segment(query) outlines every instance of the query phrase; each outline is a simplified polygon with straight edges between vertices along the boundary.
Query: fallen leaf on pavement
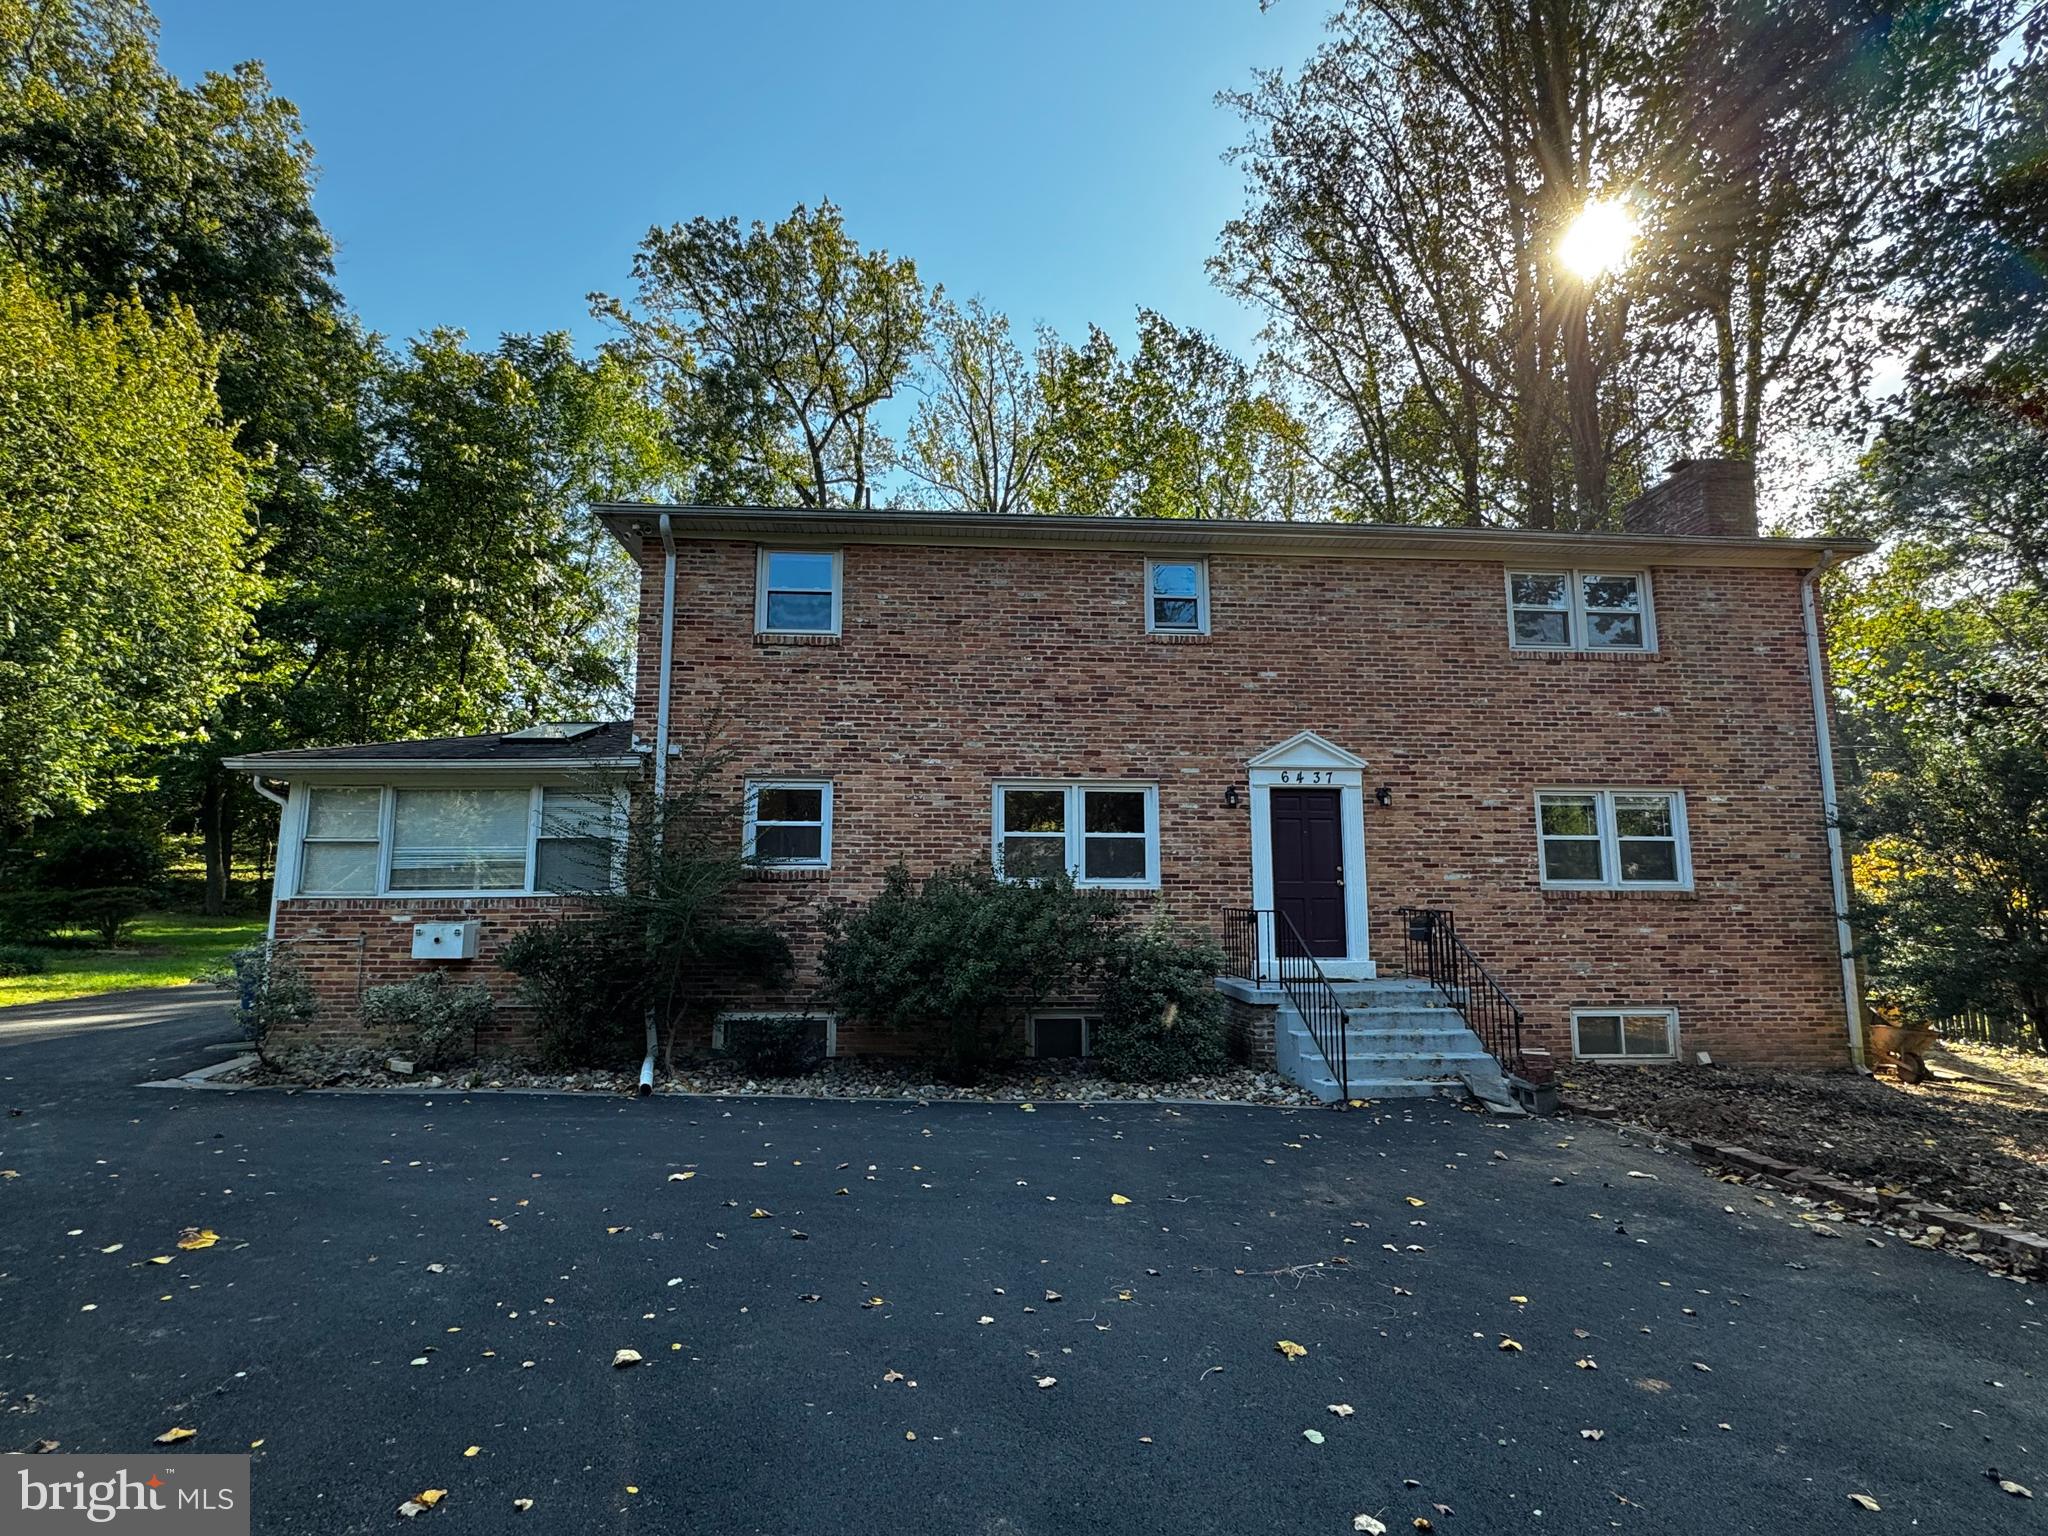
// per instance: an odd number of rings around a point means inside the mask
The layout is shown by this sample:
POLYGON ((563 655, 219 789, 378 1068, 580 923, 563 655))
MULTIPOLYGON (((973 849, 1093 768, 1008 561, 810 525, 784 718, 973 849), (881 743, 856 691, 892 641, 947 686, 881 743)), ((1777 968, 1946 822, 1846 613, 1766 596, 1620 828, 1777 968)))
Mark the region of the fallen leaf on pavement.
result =
POLYGON ((1332 1414, 1341 1418, 1347 1418, 1355 1414, 1355 1409, 1350 1404, 1339 1403, 1327 1405, 1328 1411, 1332 1414))
POLYGON ((1512 1304, 1524 1305, 1528 1303, 1528 1297, 1524 1295, 1511 1295, 1507 1298, 1512 1304))
POLYGON ((1426 1206, 1427 1202, 1419 1198, 1413 1196, 1409 1196, 1404 1198, 1408 1205, 1413 1208, 1422 1208, 1426 1206))
POLYGON ((1522 1352, 1523 1346, 1517 1341, 1508 1337, 1503 1337, 1498 1344, 1498 1350, 1509 1352, 1522 1352))
POLYGON ((750 1219, 766 1219, 770 1217, 772 1213, 765 1209, 756 1206, 750 1213, 750 1219))
POLYGON ((1304 1347, 1293 1341, 1283 1339, 1276 1342, 1275 1349, 1290 1361, 1304 1357, 1308 1352, 1304 1347))
POLYGON ((891 1383, 904 1380, 904 1375, 899 1371, 892 1369, 885 1372, 882 1378, 883 1383, 891 1383))
POLYGON ((1581 1437, 1588 1440, 1597 1441, 1604 1439, 1604 1431, 1600 1429, 1588 1428, 1580 1431, 1581 1437))
POLYGON ((2033 1496, 2030 1490, 2017 1482, 2007 1479, 2000 1479, 1997 1486, 2004 1492, 2012 1496, 2031 1499, 2033 1496))
POLYGON ((1591 1357, 1580 1357, 1575 1363, 1578 1368, 1585 1370, 1598 1370, 1597 1361, 1591 1357))
POLYGON ((615 1368, 623 1368, 642 1363, 643 1356, 637 1351, 629 1348, 621 1348, 615 1354, 612 1363, 615 1368))
POLYGON ((534 1503, 533 1499, 525 1497, 512 1499, 512 1503, 515 1510, 522 1513, 530 1511, 534 1503))
POLYGON ((177 1244, 180 1249, 190 1251, 207 1249, 219 1242, 219 1235, 210 1229, 186 1228, 182 1232, 177 1244))
POLYGON ((977 1320, 980 1325, 992 1325, 995 1320, 991 1315, 982 1315, 977 1320))
POLYGON ((885 1304, 884 1299, 878 1295, 872 1296, 861 1303, 862 1307, 871 1309, 880 1307, 885 1304))
POLYGON ((197 1431, 191 1428, 179 1427, 172 1427, 155 1438, 155 1443, 161 1445, 177 1444, 195 1438, 197 1431))
POLYGON ((1057 1385, 1057 1378, 1050 1376, 1044 1376, 1036 1379, 1036 1384, 1039 1389, 1049 1389, 1057 1385))
POLYGON ((1110 1204, 1118 1206, 1126 1206, 1132 1203, 1129 1198, 1120 1194, 1113 1193, 1110 1197, 1110 1204))
POLYGON ((1362 1513, 1354 1516, 1352 1527, 1353 1533, 1364 1533, 1364 1536, 1386 1536, 1387 1528, 1384 1523, 1370 1515, 1362 1513))
POLYGON ((668 1182, 680 1182, 692 1179, 696 1176, 694 1171, 686 1171, 669 1174, 668 1182))
POLYGON ((471 1445, 464 1450, 463 1455, 466 1458, 473 1458, 480 1454, 481 1447, 476 1445, 471 1445))
POLYGON ((1314 1429, 1305 1429, 1302 1433, 1304 1439, 1315 1445, 1321 1445, 1325 1443, 1325 1437, 1322 1432, 1314 1429))
POLYGON ((1851 1502, 1868 1511, 1876 1512, 1881 1511, 1881 1505, 1871 1496, 1861 1493, 1852 1493, 1847 1496, 1851 1502))

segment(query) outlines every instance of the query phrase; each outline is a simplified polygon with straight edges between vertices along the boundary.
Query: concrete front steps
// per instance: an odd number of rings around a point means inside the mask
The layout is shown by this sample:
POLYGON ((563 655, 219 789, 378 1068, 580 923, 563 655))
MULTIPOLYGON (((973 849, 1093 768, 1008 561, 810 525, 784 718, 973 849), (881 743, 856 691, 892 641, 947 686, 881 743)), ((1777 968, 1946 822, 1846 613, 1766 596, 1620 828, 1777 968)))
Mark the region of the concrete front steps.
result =
MULTIPOLYGON (((1500 1068, 1456 1009, 1449 1006, 1429 983, 1407 979, 1337 982, 1331 985, 1344 1009, 1351 1099, 1415 1098, 1481 1092, 1491 1103, 1495 1084, 1506 1092, 1500 1068)), ((1345 1094, 1304 1021, 1283 995, 1275 1018, 1275 1057, 1281 1074, 1326 1102, 1336 1102, 1345 1094)))

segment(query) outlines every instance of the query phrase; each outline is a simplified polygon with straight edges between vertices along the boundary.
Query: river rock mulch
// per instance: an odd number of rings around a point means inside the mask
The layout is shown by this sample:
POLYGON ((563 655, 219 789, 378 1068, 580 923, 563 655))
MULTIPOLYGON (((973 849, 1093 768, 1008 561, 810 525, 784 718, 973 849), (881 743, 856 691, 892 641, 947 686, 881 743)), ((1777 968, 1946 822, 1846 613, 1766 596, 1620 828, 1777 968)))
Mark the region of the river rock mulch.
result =
MULTIPOLYGON (((1273 1072, 1241 1068, 1169 1083, 1126 1083, 1112 1080, 1077 1063, 1036 1061, 994 1068, 972 1085, 949 1084, 929 1063, 870 1058, 837 1058, 795 1076, 751 1075, 724 1061, 677 1063, 671 1073, 657 1072, 656 1092, 667 1094, 752 1094, 795 1097, 1031 1102, 1195 1101, 1314 1108, 1318 1101, 1273 1072)), ((510 1062, 469 1064, 439 1071, 395 1072, 386 1057, 356 1051, 301 1051, 270 1065, 259 1061, 213 1080, 225 1086, 376 1089, 399 1088, 481 1091, 514 1089, 629 1094, 637 1089, 637 1071, 545 1071, 510 1062)))

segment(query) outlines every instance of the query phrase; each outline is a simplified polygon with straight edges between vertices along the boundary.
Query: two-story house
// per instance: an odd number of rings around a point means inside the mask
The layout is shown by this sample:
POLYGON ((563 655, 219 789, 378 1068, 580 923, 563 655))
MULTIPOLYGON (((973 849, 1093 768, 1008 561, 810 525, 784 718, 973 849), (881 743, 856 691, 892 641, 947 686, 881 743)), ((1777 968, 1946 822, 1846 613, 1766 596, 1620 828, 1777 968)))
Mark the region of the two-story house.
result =
MULTIPOLYGON (((616 505, 597 512, 641 567, 635 706, 630 724, 560 730, 557 741, 498 737, 252 755, 233 765, 291 787, 283 809, 273 930, 306 958, 341 1031, 361 984, 442 962, 504 985, 490 958, 503 938, 604 866, 609 808, 590 774, 611 773, 623 791, 658 793, 681 742, 721 718, 757 872, 746 899, 790 931, 804 966, 786 1005, 811 998, 819 906, 872 894, 885 868, 987 861, 1013 877, 1059 868, 1223 938, 1240 959, 1233 995, 1248 1010, 1275 1005, 1273 974, 1301 955, 1335 989, 1410 973, 1447 933, 1519 1014, 1523 1047, 1599 1059, 1846 1063, 1860 1049, 1814 579, 1855 543, 1758 537, 1748 466, 1695 460, 1629 509, 1624 532, 971 515, 926 512, 616 505)), ((1043 1050, 1086 1048, 1083 1008, 1046 1024, 1043 1050)), ((846 1026, 833 1031, 838 1051, 906 1048, 846 1026)), ((1272 1049, 1252 1016, 1244 1048, 1272 1049)))

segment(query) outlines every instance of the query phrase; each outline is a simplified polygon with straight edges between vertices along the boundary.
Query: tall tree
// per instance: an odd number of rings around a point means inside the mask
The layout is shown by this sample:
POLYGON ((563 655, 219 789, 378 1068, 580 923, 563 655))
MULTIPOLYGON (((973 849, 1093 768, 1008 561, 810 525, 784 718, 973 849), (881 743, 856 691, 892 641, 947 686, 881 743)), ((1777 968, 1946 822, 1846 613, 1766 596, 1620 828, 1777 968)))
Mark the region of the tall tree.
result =
POLYGON ((1044 400, 1033 365, 1013 339, 1008 317, 989 311, 978 297, 960 306, 936 292, 930 317, 932 349, 920 386, 922 395, 907 440, 903 466, 922 486, 921 494, 952 510, 1009 513, 1027 510, 1042 469, 1044 400))
POLYGON ((690 494, 701 501, 793 501, 806 506, 864 505, 895 451, 876 423, 875 411, 907 383, 924 344, 927 299, 913 262, 862 248, 847 234, 840 210, 827 201, 814 210, 800 205, 774 226, 703 217, 648 233, 633 261, 639 308, 593 293, 593 311, 621 328, 620 351, 650 371, 669 413, 676 447, 697 468, 690 494))
POLYGON ((0 828, 64 810, 89 809, 135 774, 141 754, 196 733, 228 686, 259 585, 246 571, 246 467, 223 423, 213 385, 216 352, 187 313, 174 308, 157 320, 132 300, 80 320, 20 272, 0 273, 0 828))
POLYGON ((1137 348, 1126 358, 1098 326, 1078 348, 1049 335, 1041 340, 1039 380, 1045 403, 1040 431, 1042 470, 1031 493, 1034 509, 1047 513, 1173 517, 1292 517, 1323 512, 1302 424, 1274 394, 1261 388, 1249 367, 1204 333, 1176 326, 1152 310, 1139 311, 1137 348))

